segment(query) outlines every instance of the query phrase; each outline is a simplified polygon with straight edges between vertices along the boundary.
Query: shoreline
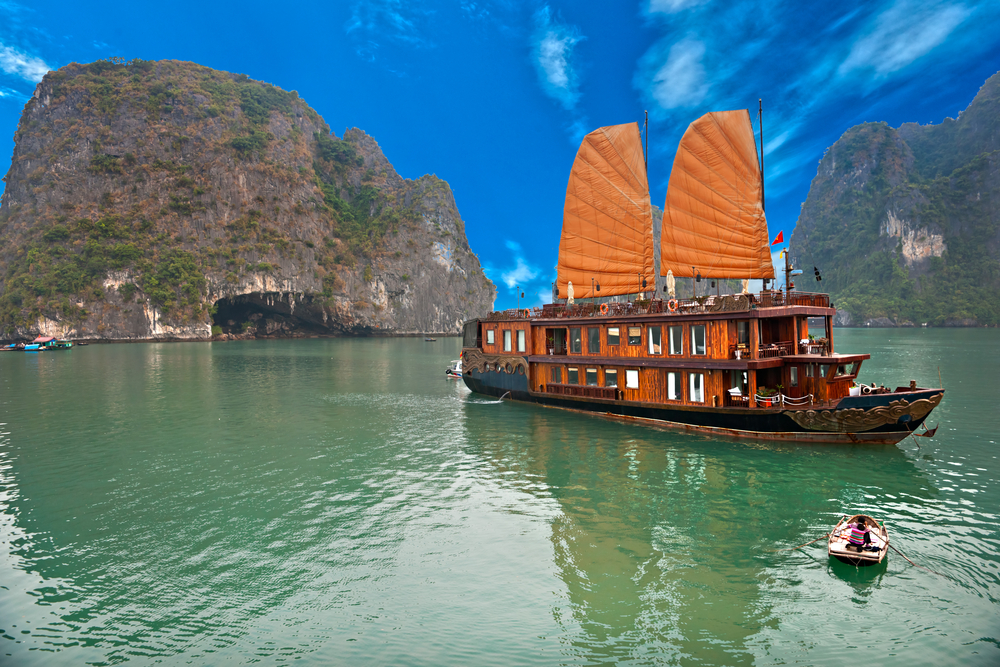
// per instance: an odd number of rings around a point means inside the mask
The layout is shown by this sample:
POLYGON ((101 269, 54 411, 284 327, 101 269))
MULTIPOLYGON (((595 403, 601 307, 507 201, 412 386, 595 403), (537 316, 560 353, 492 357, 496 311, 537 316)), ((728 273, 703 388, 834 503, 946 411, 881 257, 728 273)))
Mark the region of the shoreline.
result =
MULTIPOLYGON (((424 337, 447 338, 461 338, 461 333, 406 333, 351 335, 324 335, 290 336, 242 337, 225 338, 218 336, 206 338, 179 337, 139 338, 116 339, 112 338, 65 338, 74 344, 84 343, 89 345, 124 343, 128 344, 153 343, 172 343, 176 342, 193 343, 223 343, 262 340, 297 340, 320 339, 395 338, 417 338, 424 337)), ((25 337, 24 339, 0 339, 0 347, 14 343, 31 341, 25 337)))

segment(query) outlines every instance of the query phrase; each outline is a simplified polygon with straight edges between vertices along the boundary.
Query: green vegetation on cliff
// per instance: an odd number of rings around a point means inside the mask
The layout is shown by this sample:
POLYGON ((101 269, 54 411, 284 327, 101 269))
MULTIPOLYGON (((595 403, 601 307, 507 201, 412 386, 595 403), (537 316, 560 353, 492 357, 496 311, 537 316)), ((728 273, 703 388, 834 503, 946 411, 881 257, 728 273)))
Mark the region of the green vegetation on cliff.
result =
POLYGON ((252 275, 291 277, 305 284, 302 290, 331 298, 345 287, 341 275, 367 267, 385 250, 386 236, 417 224, 420 187, 398 177, 370 139, 358 130, 339 140, 296 92, 190 63, 114 59, 85 65, 74 64, 48 74, 25 109, 0 214, 0 330, 10 333, 44 317, 70 324, 82 322, 98 303, 147 301, 175 324, 204 322, 211 307, 208 296, 213 284, 246 283, 252 275))
POLYGON ((897 131, 884 123, 868 123, 849 129, 823 157, 791 240, 793 261, 808 272, 799 287, 809 289, 808 269, 819 266, 824 278, 821 287, 830 292, 839 310, 849 313, 855 322, 878 318, 941 325, 998 324, 1000 318, 1000 172, 1000 75, 993 76, 958 120, 947 119, 942 125, 927 126, 905 125, 897 131))

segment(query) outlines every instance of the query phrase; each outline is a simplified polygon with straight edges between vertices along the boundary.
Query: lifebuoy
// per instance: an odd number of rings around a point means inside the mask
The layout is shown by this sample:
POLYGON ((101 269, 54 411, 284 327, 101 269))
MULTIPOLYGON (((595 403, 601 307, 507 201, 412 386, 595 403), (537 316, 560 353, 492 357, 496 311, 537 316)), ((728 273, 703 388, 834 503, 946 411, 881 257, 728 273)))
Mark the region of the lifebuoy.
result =
POLYGON ((670 312, 676 312, 679 305, 677 299, 671 298, 667 303, 667 307, 670 312))
POLYGON ((600 306, 599 311, 601 315, 606 315, 608 312, 609 308, 607 303, 602 303, 600 306))
POLYGON ((862 393, 867 395, 871 393, 872 392, 872 388, 866 385, 862 385, 862 393))

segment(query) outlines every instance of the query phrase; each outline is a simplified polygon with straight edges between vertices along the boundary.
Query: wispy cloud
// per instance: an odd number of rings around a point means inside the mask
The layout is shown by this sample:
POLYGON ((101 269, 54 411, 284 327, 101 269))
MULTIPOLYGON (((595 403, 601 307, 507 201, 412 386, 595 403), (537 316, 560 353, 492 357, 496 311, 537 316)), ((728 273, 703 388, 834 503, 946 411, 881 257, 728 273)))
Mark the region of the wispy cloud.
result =
POLYGON ((542 87, 546 94, 558 101, 568 110, 574 109, 577 105, 580 95, 579 90, 580 78, 574 52, 576 45, 585 38, 576 27, 560 22, 549 6, 543 6, 535 15, 535 32, 533 36, 533 58, 542 87))
POLYGON ((15 76, 37 84, 51 68, 42 59, 27 53, 17 48, 0 43, 0 70, 7 74, 15 76))
POLYGON ((673 14, 706 3, 710 0, 649 0, 646 9, 647 15, 660 14, 673 14))
POLYGON ((0 99, 7 98, 20 101, 27 101, 28 96, 18 91, 2 86, 0 86, 0 99))
POLYGON ((871 70, 878 76, 884 77, 905 67, 928 53, 943 42, 972 12, 970 8, 960 4, 939 3, 923 4, 902 0, 875 17, 869 29, 854 43, 848 56, 837 72, 842 76, 857 70, 871 70))
POLYGON ((411 48, 428 48, 434 45, 430 35, 428 19, 434 12, 416 3, 410 3, 403 0, 359 0, 352 8, 351 16, 344 26, 345 32, 353 42, 356 54, 365 61, 374 62, 380 59, 383 43, 396 44, 411 48))
POLYGON ((509 289, 514 289, 517 285, 523 289, 527 284, 539 276, 539 269, 528 264, 520 245, 514 241, 508 240, 505 244, 508 250, 513 254, 514 266, 506 270, 501 273, 501 278, 503 282, 509 289))
POLYGON ((705 53, 705 45, 700 41, 688 38, 671 45, 664 63, 652 77, 651 86, 651 95, 662 109, 697 106, 705 97, 709 90, 703 60, 705 53))

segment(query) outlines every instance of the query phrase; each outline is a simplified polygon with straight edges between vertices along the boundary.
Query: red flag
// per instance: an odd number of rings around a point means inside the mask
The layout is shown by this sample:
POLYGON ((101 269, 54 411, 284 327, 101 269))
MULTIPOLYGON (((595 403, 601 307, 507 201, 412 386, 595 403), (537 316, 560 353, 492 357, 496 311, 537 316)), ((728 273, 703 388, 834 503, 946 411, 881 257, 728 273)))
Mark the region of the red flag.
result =
POLYGON ((771 244, 772 246, 783 242, 783 230, 778 232, 779 233, 775 239, 771 244))

